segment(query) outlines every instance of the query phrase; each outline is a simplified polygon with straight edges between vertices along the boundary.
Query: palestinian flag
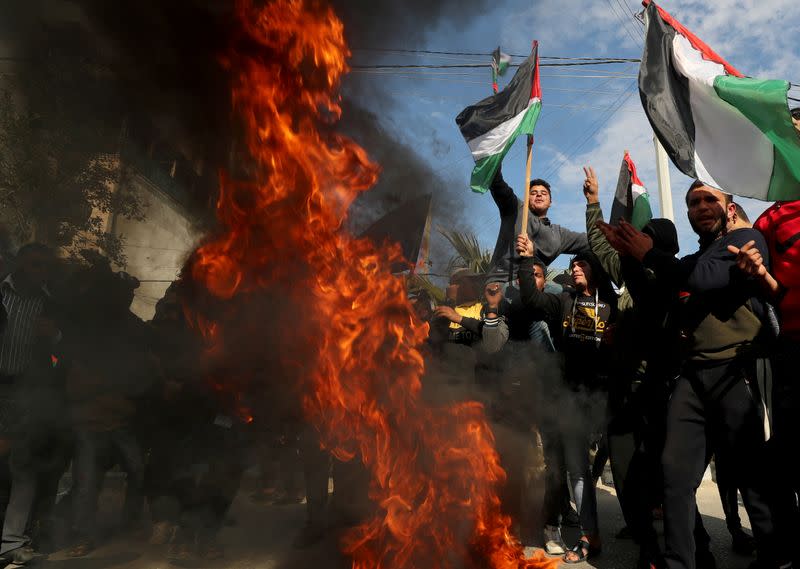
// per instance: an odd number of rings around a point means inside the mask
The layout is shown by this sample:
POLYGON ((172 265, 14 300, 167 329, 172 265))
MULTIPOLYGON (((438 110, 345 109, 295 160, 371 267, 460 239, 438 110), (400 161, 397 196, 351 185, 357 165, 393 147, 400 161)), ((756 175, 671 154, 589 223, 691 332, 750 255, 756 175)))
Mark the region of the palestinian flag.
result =
POLYGON ((762 80, 745 77, 666 12, 649 0, 643 0, 646 6, 647 32, 639 76, 639 88, 644 109, 655 133, 678 169, 688 176, 733 194, 765 200, 791 200, 800 198, 800 138, 792 126, 787 97, 789 82, 780 80, 762 80))
POLYGON ((511 61, 511 56, 502 52, 499 45, 492 55, 492 64, 491 62, 492 69, 493 89, 494 93, 498 93, 498 77, 503 76, 506 72, 511 61))
POLYGON ((611 212, 610 223, 615 226, 622 217, 640 230, 649 222, 652 216, 648 193, 638 177, 635 166, 628 152, 625 152, 621 166, 616 192, 611 212))
POLYGON ((520 66, 508 86, 499 93, 466 108, 456 117, 456 121, 476 163, 472 173, 470 185, 474 191, 483 193, 487 191, 505 155, 519 135, 532 135, 541 109, 541 93, 538 66, 538 42, 534 42, 531 54, 520 66))

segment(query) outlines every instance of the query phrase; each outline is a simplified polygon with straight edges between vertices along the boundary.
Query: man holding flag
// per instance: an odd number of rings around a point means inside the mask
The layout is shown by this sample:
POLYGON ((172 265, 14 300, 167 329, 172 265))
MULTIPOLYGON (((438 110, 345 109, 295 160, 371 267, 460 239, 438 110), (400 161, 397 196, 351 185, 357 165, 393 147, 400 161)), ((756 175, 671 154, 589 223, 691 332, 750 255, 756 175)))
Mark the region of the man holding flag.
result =
POLYGON ((547 216, 552 200, 550 185, 545 180, 535 179, 529 183, 524 204, 517 199, 513 191, 504 180, 500 171, 502 160, 519 135, 528 135, 528 166, 530 166, 532 137, 541 108, 541 89, 539 79, 538 42, 534 42, 531 54, 521 65, 508 86, 501 92, 463 110, 455 119, 476 162, 471 179, 471 186, 474 191, 484 194, 489 188, 500 212, 501 225, 492 260, 494 270, 511 274, 511 260, 514 255, 515 236, 523 233, 523 223, 528 235, 535 245, 537 257, 548 266, 561 253, 575 254, 590 251, 585 233, 577 233, 551 223, 547 216))

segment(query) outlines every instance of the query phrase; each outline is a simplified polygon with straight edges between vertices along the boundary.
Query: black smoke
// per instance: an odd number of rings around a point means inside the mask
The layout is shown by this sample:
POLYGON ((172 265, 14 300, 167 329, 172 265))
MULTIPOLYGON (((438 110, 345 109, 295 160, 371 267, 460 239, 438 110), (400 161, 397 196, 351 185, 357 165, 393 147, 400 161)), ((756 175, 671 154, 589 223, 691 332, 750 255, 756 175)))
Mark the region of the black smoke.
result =
MULTIPOLYGON (((163 144, 175 146, 207 174, 231 167, 235 134, 230 103, 230 80, 219 58, 236 41, 233 2, 208 0, 124 0, 116 3, 101 0, 47 1, 9 0, 4 32, 20 59, 34 64, 49 57, 60 57, 59 65, 75 65, 96 62, 106 76, 114 78, 112 90, 85 94, 86 107, 102 114, 107 123, 111 117, 128 117, 128 128, 143 141, 163 140, 163 144)), ((435 225, 458 229, 468 228, 470 221, 449 212, 461 212, 468 189, 463 187, 463 176, 453 179, 433 171, 420 154, 440 154, 449 150, 433 130, 423 133, 423 139, 412 149, 369 109, 392 107, 398 94, 388 92, 376 76, 352 75, 346 78, 344 111, 341 128, 361 145, 382 165, 383 175, 376 188, 360 198, 353 208, 351 228, 357 232, 405 199, 433 193, 435 225)), ((344 23, 346 38, 360 64, 370 64, 381 53, 362 49, 413 48, 423 46, 441 21, 455 26, 482 12, 487 0, 410 0, 332 0, 333 7, 344 23)), ((214 201, 199 196, 198 203, 208 205, 214 201)), ((201 191, 214 191, 208 184, 201 191)))

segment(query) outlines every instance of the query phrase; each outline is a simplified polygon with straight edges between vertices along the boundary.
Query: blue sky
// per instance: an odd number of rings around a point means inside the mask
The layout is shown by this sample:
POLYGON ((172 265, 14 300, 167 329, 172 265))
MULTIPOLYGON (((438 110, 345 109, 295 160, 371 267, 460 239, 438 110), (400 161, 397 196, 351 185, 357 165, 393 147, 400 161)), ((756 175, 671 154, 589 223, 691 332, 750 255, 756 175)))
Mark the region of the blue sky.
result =
MULTIPOLYGON (((548 179, 553 187, 552 221, 583 232, 585 203, 581 190, 584 164, 593 165, 600 178, 602 205, 609 210, 623 151, 628 148, 650 193, 656 217, 659 213, 652 132, 641 107, 636 84, 637 64, 579 67, 542 68, 543 111, 536 130, 532 176, 548 179)), ((528 54, 532 39, 540 40, 540 56, 641 57, 643 28, 630 14, 641 10, 638 0, 589 0, 555 1, 507 0, 494 2, 487 13, 478 13, 458 29, 445 20, 428 34, 423 44, 390 47, 465 52, 491 52, 498 44, 510 54, 528 54)), ((499 223, 492 197, 471 193, 468 183, 473 161, 453 119, 464 108, 491 93, 489 69, 372 72, 367 77, 379 83, 394 96, 396 104, 385 115, 386 127, 428 159, 431 167, 462 190, 457 203, 438 204, 438 208, 453 208, 470 225, 485 248, 493 248, 499 223)), ((692 0, 662 0, 661 5, 746 75, 800 81, 800 21, 795 0, 718 0, 711 2, 692 0)), ((696 240, 686 220, 683 196, 690 181, 671 166, 671 180, 675 215, 683 255, 696 250, 696 240)), ((486 57, 412 56, 396 54, 384 57, 386 63, 414 64, 486 63, 486 57)), ((507 181, 518 191, 524 180, 524 141, 520 140, 506 158, 503 171, 507 181)), ((753 200, 740 200, 753 221, 769 204, 753 200)), ((567 265, 564 256, 554 263, 554 267, 567 265)), ((502 79, 501 86, 509 81, 514 69, 502 79)), ((356 51, 353 63, 360 62, 356 51)))

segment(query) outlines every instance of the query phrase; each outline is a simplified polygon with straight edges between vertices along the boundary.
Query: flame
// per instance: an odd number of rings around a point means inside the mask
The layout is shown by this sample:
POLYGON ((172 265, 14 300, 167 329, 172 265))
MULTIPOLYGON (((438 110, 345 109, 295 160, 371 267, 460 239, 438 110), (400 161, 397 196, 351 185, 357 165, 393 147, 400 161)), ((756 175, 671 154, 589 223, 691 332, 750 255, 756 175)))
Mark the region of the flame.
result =
POLYGON ((338 89, 350 53, 344 40, 342 23, 328 6, 317 0, 276 0, 256 5, 250 0, 236 2, 241 35, 222 60, 233 78, 232 102, 243 124, 245 176, 222 175, 217 214, 221 231, 195 252, 191 275, 225 310, 198 310, 193 319, 218 356, 247 342, 259 344, 249 355, 263 358, 263 373, 274 372, 297 388, 306 418, 318 429, 323 445, 341 460, 360 458, 372 474, 370 494, 378 513, 344 537, 343 547, 357 569, 470 566, 508 569, 555 566, 556 560, 523 559, 522 548, 509 531, 510 520, 501 513, 496 486, 505 479, 481 404, 470 402, 434 408, 419 396, 424 365, 420 348, 428 333, 427 325, 415 321, 402 280, 389 273, 393 262, 401 261, 400 247, 381 247, 350 236, 341 228, 352 200, 375 184, 380 170, 355 143, 332 130, 341 113, 338 89), (265 329, 277 329, 265 346, 259 343, 265 329))

